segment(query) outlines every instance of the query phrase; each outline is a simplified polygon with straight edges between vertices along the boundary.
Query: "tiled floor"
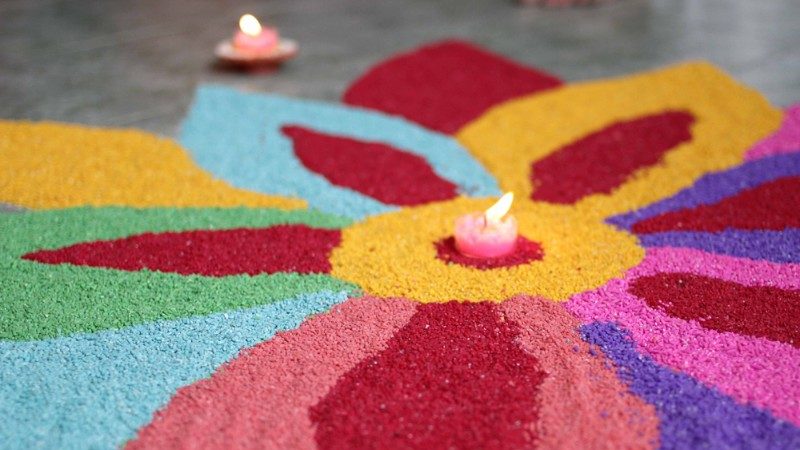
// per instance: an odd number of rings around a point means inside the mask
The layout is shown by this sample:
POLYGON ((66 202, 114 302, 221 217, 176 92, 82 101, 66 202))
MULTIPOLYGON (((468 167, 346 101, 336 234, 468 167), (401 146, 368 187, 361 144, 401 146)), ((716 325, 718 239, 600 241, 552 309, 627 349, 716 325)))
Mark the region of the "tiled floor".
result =
POLYGON ((373 63, 393 53, 427 41, 450 37, 466 38, 517 59, 548 70, 572 81, 627 73, 689 59, 703 58, 714 62, 767 95, 775 104, 786 105, 800 98, 800 0, 623 0, 601 7, 558 10, 519 7, 509 0, 420 0, 381 2, 370 0, 204 0, 80 0, 2 0, 0 10, 0 118, 66 121, 106 126, 133 126, 173 136, 198 84, 212 82, 317 99, 337 100, 347 83, 373 63), (221 72, 212 68, 214 43, 232 32, 239 14, 250 11, 279 26, 284 34, 301 41, 301 55, 281 72, 267 76, 250 76, 221 72))

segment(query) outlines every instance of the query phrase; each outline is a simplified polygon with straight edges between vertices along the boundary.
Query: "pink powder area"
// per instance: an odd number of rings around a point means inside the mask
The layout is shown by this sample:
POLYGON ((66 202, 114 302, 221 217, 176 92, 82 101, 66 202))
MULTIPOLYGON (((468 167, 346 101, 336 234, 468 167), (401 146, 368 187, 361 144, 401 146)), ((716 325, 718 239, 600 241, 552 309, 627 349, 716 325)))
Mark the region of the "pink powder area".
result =
POLYGON ((659 363, 688 374, 708 385, 713 386, 742 403, 750 403, 768 410, 778 417, 800 426, 800 385, 797 381, 797 369, 800 365, 800 350, 788 344, 728 332, 722 333, 704 328, 699 323, 672 317, 658 309, 650 308, 645 301, 628 292, 629 282, 638 277, 664 272, 688 272, 700 275, 714 277, 747 285, 767 285, 788 289, 797 289, 800 285, 800 264, 783 265, 726 256, 715 255, 688 249, 659 248, 649 250, 642 264, 628 272, 625 278, 612 280, 600 289, 575 296, 567 303, 567 308, 585 322, 598 321, 615 322, 630 331, 638 346, 659 363))
POLYGON ((313 426, 308 416, 308 409, 322 398, 341 376, 357 365, 360 361, 385 349, 386 342, 409 321, 416 309, 416 304, 405 300, 390 300, 365 297, 349 300, 333 308, 330 312, 307 320, 298 329, 276 335, 273 339, 242 351, 238 357, 221 367, 210 377, 178 390, 167 406, 156 413, 151 423, 139 431, 138 437, 127 445, 127 449, 228 448, 242 449, 249 448, 316 448, 313 426))
POLYGON ((780 129, 770 136, 756 144, 753 148, 749 150, 745 156, 745 160, 752 160, 774 155, 800 151, 800 102, 786 109, 784 118, 780 129))
POLYGON ((498 308, 506 319, 516 323, 519 329, 518 344, 527 352, 533 355, 547 375, 540 387, 540 412, 537 427, 540 448, 578 449, 593 448, 656 448, 659 440, 659 422, 654 408, 638 397, 628 393, 628 389, 617 377, 613 368, 589 353, 589 346, 581 340, 577 330, 581 323, 566 311, 562 305, 546 300, 525 296, 519 296, 502 303, 498 308))

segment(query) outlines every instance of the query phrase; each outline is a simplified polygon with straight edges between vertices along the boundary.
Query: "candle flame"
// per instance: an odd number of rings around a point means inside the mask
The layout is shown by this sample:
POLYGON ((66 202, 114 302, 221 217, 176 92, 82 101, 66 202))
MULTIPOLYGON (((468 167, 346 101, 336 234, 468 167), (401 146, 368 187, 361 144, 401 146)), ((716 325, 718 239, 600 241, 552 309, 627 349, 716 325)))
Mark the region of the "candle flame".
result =
POLYGON ((496 203, 486 210, 485 216, 488 223, 498 223, 507 214, 511 207, 514 197, 513 192, 508 192, 501 197, 496 203))
POLYGON ((254 37, 259 35, 262 31, 262 27, 260 23, 256 17, 250 14, 243 14, 239 20, 239 27, 243 33, 249 36, 254 37))

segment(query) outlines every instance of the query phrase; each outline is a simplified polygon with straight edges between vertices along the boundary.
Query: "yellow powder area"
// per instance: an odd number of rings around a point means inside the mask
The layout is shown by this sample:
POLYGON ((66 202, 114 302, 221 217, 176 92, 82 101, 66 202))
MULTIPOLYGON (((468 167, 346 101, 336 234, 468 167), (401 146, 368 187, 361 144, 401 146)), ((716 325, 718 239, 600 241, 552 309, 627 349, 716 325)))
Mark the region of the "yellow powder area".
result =
POLYGON ((519 197, 530 198, 532 187, 530 180, 531 163, 548 155, 562 147, 618 121, 629 120, 670 110, 686 110, 695 116, 691 141, 677 146, 665 155, 661 163, 635 172, 626 182, 611 193, 587 196, 575 205, 587 215, 604 217, 636 209, 677 193, 708 172, 727 169, 741 162, 746 149, 779 127, 783 115, 758 93, 738 83, 719 69, 707 63, 688 63, 633 76, 603 81, 574 84, 542 93, 511 100, 492 109, 457 133, 457 139, 467 148, 498 178, 503 190, 516 192, 519 197))
POLYGON ((515 267, 484 270, 447 263, 437 258, 434 243, 445 237, 452 236, 455 218, 465 213, 486 210, 496 199, 459 198, 452 201, 430 204, 371 217, 342 230, 342 243, 332 254, 332 275, 357 284, 368 294, 383 297, 403 297, 423 302, 503 300, 520 293, 562 301, 567 299, 573 294, 601 286, 611 278, 622 276, 625 270, 638 264, 644 258, 644 252, 634 236, 583 215, 573 207, 523 201, 515 202, 511 212, 518 218, 520 234, 543 245, 544 259, 515 267))
POLYGON ((195 164, 183 148, 173 141, 135 130, 101 129, 47 122, 37 123, 0 121, 0 201, 34 209, 70 207, 84 205, 101 206, 164 207, 241 206, 292 209, 304 208, 307 204, 303 200, 261 194, 235 188, 223 181, 214 178, 195 164))

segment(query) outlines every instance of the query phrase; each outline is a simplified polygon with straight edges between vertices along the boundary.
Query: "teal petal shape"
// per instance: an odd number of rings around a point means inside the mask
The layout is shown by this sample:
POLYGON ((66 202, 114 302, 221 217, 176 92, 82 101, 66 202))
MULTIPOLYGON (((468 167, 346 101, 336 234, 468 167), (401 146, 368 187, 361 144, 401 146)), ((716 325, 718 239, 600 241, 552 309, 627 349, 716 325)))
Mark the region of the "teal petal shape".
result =
POLYGON ((309 315, 323 312, 348 298, 347 292, 323 292, 304 295, 269 305, 205 316, 166 321, 91 334, 82 334, 36 342, 0 341, 0 445, 5 449, 51 448, 58 449, 117 448, 133 437, 138 429, 149 421, 156 410, 165 405, 176 390, 209 375, 222 364, 237 355, 240 350, 271 338, 276 332, 295 328, 309 315))
POLYGON ((298 196, 307 200, 312 208, 357 219, 396 208, 349 189, 333 185, 323 177, 305 168, 294 154, 291 139, 281 133, 281 128, 288 125, 297 125, 320 132, 366 141, 383 143, 424 158, 439 176, 457 185, 460 194, 471 196, 496 196, 500 194, 496 180, 452 137, 426 129, 404 119, 361 108, 261 94, 246 93, 219 86, 204 86, 198 90, 194 103, 183 126, 180 139, 182 145, 189 150, 195 160, 206 170, 238 187, 265 193, 298 196))

